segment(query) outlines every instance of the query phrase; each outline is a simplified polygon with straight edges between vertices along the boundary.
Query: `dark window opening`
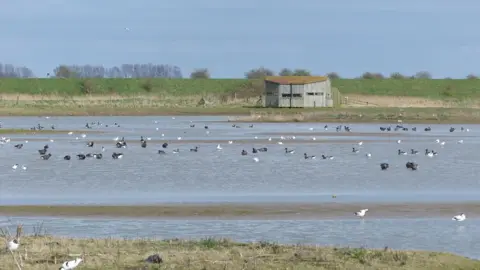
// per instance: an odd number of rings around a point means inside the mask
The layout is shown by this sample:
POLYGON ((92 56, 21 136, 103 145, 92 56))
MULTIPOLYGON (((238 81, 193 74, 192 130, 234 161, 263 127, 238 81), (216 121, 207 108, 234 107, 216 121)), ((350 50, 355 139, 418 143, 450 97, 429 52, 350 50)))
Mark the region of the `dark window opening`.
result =
POLYGON ((322 92, 308 92, 307 95, 312 96, 323 96, 324 93, 322 92))
POLYGON ((282 97, 287 98, 287 97, 289 98, 291 97, 298 98, 303 96, 300 94, 292 94, 294 95, 288 94, 282 94, 282 97))

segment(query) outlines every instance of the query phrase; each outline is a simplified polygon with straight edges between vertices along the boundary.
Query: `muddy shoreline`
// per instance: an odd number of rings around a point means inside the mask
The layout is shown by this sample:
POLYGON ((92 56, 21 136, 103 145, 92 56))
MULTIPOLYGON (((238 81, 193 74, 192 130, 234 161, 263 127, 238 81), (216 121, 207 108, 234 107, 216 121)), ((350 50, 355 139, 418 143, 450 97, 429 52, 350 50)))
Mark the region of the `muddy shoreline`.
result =
POLYGON ((480 201, 477 202, 453 203, 337 203, 233 203, 198 204, 193 203, 181 204, 135 205, 22 205, 0 206, 0 216, 33 216, 72 217, 86 217, 165 218, 181 219, 185 218, 216 219, 341 219, 356 218, 353 213, 364 208, 369 208, 368 218, 425 218, 440 217, 449 218, 463 211, 469 217, 480 217, 480 201))

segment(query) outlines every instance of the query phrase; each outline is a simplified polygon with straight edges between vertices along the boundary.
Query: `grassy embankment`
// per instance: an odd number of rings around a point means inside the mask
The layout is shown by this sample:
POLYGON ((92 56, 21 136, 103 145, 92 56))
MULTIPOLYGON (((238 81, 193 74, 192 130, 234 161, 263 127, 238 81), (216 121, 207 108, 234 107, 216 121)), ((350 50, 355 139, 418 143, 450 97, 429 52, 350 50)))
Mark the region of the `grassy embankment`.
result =
POLYGON ((480 110, 480 91, 476 91, 480 84, 480 80, 467 80, 437 79, 433 80, 413 79, 385 79, 381 80, 349 79, 340 79, 332 81, 332 86, 338 88, 343 96, 348 98, 348 103, 339 108, 331 109, 266 109, 256 108, 263 91, 263 80, 229 79, 112 79, 0 79, 0 115, 129 115, 202 114, 242 114, 251 116, 246 120, 255 121, 282 121, 286 120, 305 121, 380 121, 401 119, 422 122, 479 122, 480 110))
POLYGON ((420 251, 397 251, 386 248, 381 250, 358 248, 334 248, 294 245, 282 245, 264 242, 243 244, 231 242, 227 240, 206 239, 197 241, 167 240, 163 241, 147 240, 85 239, 72 239, 43 236, 21 238, 21 249, 13 255, 4 254, 0 256, 0 264, 3 269, 18 269, 13 257, 25 270, 56 269, 66 260, 71 260, 83 254, 85 259, 78 269, 89 270, 100 269, 111 270, 128 269, 132 270, 143 269, 255 269, 358 269, 423 269, 427 270, 456 269, 480 269, 480 262, 459 256, 443 253, 420 251), (161 264, 147 265, 144 261, 148 256, 159 253, 163 260, 161 264))

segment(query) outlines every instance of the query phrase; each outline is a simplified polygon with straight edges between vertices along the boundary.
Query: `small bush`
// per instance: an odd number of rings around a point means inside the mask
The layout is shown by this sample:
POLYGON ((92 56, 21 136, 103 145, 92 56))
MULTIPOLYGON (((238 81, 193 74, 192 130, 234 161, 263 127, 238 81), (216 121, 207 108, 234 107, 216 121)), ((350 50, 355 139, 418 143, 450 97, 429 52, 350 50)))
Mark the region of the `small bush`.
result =
POLYGON ((407 77, 398 72, 393 72, 395 73, 390 74, 390 78, 393 79, 404 79, 407 77))
POLYGON ((380 73, 376 73, 368 72, 364 72, 366 73, 362 74, 362 78, 365 79, 382 79, 385 77, 380 73))
POLYGON ((94 93, 94 85, 91 80, 85 79, 87 80, 82 80, 80 83, 80 91, 84 94, 90 94, 94 93))
POLYGON ((427 71, 421 71, 417 72, 414 76, 414 78, 419 79, 432 79, 432 75, 427 71))
POLYGON ((143 82, 141 86, 143 90, 145 90, 147 92, 151 92, 153 89, 153 84, 151 80, 152 79, 148 79, 144 82, 143 82))
POLYGON ((192 72, 190 76, 191 79, 208 79, 210 78, 210 74, 208 70, 209 69, 203 68, 201 69, 197 69, 192 72))
POLYGON ((334 72, 331 72, 326 75, 328 76, 330 80, 339 79, 340 79, 340 75, 338 73, 334 72))
POLYGON ((362 74, 361 78, 366 79, 374 79, 374 77, 373 73, 369 72, 366 72, 362 74))
POLYGON ((442 94, 441 92, 442 96, 447 97, 453 97, 453 93, 452 88, 451 86, 447 86, 442 92, 442 94))

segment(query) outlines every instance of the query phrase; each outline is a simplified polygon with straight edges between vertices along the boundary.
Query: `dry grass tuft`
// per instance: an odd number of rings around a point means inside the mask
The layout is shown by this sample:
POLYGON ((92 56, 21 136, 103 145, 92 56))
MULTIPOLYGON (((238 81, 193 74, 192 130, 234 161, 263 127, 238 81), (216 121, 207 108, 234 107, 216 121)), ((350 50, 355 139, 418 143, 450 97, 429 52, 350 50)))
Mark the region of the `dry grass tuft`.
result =
MULTIPOLYGON (((22 239, 21 248, 16 252, 16 256, 21 258, 23 263, 23 269, 57 269, 65 260, 71 260, 84 254, 86 259, 79 268, 83 270, 90 269, 230 269, 371 269, 474 269, 480 268, 480 262, 449 254, 431 252, 395 251, 386 248, 382 250, 376 250, 360 248, 329 248, 312 246, 292 245, 283 245, 265 242, 244 244, 232 242, 228 240, 209 238, 197 241, 173 240, 156 240, 140 239, 132 240, 108 238, 104 239, 78 239, 43 236, 30 236, 22 239), (157 253, 162 257, 164 263, 157 265, 148 265, 144 261, 148 256, 157 253)), ((16 265, 11 256, 0 255, 0 264, 3 269, 16 269, 16 265)))

